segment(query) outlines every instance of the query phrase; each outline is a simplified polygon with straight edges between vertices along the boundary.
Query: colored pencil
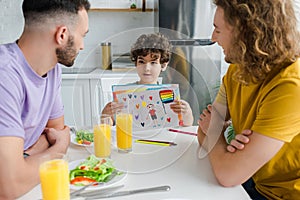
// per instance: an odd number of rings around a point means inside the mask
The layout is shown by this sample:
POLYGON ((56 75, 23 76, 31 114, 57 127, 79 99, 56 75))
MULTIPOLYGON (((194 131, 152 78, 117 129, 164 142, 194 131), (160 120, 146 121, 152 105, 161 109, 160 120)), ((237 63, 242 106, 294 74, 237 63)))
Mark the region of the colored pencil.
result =
POLYGON ((140 140, 135 140, 135 142, 140 143, 146 144, 150 144, 164 146, 173 146, 177 145, 176 143, 172 142, 164 141, 152 140, 148 140, 138 139, 140 140))
POLYGON ((196 136, 197 136, 197 133, 190 132, 186 131, 184 131, 173 129, 168 129, 168 131, 180 133, 185 134, 196 136))

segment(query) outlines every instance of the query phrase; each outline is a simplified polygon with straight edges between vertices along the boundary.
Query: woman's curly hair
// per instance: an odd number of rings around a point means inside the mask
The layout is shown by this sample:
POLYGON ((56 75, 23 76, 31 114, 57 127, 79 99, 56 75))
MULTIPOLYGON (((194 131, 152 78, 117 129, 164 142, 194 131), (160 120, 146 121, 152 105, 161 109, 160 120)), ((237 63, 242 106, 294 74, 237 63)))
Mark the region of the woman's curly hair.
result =
POLYGON ((296 19, 292 0, 262 0, 258 1, 254 0, 213 0, 216 5, 224 10, 224 17, 226 22, 233 27, 233 43, 230 52, 234 52, 230 56, 230 61, 239 66, 239 70, 235 73, 235 78, 243 83, 256 82, 263 80, 267 77, 269 73, 275 70, 279 70, 286 67, 295 61, 300 55, 300 34, 297 28, 297 21, 296 19))
POLYGON ((152 33, 150 34, 142 34, 136 41, 133 45, 131 49, 131 60, 136 63, 137 60, 139 56, 147 56, 148 54, 152 54, 152 56, 156 56, 156 54, 160 54, 161 55, 160 62, 161 64, 169 62, 171 55, 171 50, 172 46, 167 37, 160 33, 152 33))

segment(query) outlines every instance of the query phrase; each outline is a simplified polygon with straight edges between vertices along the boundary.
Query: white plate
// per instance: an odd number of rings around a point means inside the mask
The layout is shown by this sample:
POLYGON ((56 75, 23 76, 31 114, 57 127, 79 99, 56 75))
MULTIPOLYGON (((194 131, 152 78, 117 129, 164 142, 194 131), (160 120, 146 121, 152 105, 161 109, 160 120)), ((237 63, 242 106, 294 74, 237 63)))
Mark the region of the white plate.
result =
POLYGON ((82 146, 86 147, 93 146, 93 141, 92 143, 88 145, 89 144, 81 144, 77 143, 76 139, 76 135, 75 134, 71 134, 71 143, 76 144, 74 145, 82 146))
MULTIPOLYGON (((111 186, 124 180, 127 175, 127 172, 122 172, 122 174, 118 175, 117 174, 114 178, 107 182, 106 183, 94 186, 89 186, 91 187, 86 188, 86 190, 96 190, 100 188, 105 188, 111 186)), ((69 170, 75 169, 79 164, 86 160, 87 159, 83 159, 79 160, 76 160, 69 163, 69 170)), ((84 186, 78 186, 70 184, 70 189, 78 190, 79 189, 84 186)))

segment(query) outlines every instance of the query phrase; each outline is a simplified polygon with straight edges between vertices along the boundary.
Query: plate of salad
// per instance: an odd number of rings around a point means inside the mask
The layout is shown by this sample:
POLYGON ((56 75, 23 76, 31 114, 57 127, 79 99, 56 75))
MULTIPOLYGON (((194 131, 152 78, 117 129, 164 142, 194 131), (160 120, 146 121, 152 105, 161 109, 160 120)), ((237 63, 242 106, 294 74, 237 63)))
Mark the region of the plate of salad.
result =
POLYGON ((73 134, 71 136, 71 143, 81 146, 93 146, 94 138, 93 131, 92 131, 88 129, 81 129, 77 131, 73 134))
POLYGON ((110 186, 121 181, 126 177, 127 173, 118 171, 114 166, 111 159, 102 158, 98 158, 93 155, 91 155, 85 159, 73 161, 69 163, 69 170, 70 188, 76 190, 85 185, 95 182, 92 186, 88 187, 87 190, 93 190, 110 186))

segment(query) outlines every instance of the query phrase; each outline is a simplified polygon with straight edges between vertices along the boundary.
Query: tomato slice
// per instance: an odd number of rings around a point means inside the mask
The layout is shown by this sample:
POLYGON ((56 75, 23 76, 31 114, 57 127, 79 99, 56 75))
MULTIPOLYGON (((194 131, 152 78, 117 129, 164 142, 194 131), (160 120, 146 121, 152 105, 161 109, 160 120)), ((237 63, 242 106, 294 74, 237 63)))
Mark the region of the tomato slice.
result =
POLYGON ((90 141, 84 140, 83 139, 83 144, 88 145, 92 144, 91 143, 90 141))
POLYGON ((93 182, 96 182, 96 180, 90 178, 84 177, 80 177, 82 176, 78 177, 77 177, 71 180, 70 183, 74 185, 86 185, 93 182))
POLYGON ((108 162, 104 159, 102 159, 100 163, 100 165, 105 163, 108 162))
POLYGON ((88 167, 83 165, 84 166, 80 166, 80 169, 83 170, 88 170, 88 167))

